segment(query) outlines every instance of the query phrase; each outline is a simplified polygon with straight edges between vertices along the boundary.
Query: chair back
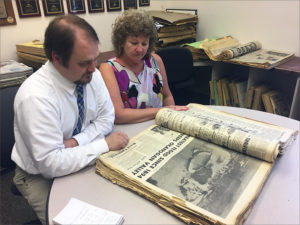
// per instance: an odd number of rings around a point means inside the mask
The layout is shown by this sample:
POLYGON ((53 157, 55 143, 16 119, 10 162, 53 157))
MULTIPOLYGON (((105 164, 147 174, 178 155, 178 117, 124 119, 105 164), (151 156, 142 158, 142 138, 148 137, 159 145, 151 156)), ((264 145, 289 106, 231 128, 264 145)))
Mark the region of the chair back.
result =
POLYGON ((162 48, 156 51, 156 55, 157 53, 162 59, 163 60, 167 75, 169 85, 173 83, 178 83, 184 81, 185 81, 191 78, 193 73, 193 59, 191 51, 188 48, 176 46, 172 46, 168 47, 162 48))

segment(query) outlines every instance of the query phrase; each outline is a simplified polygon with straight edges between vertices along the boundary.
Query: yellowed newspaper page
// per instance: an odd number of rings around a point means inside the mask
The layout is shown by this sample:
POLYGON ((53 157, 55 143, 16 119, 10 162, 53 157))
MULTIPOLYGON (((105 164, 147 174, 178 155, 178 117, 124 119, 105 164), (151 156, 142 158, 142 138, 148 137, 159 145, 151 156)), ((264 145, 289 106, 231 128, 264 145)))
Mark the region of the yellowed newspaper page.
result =
POLYGON ((185 111, 176 111, 166 108, 159 111, 156 117, 156 124, 180 132, 223 146, 269 162, 273 162, 277 158, 278 153, 282 153, 287 146, 294 138, 295 132, 289 129, 283 128, 273 125, 245 118, 223 112, 198 104, 189 104, 189 110, 185 111))
POLYGON ((247 54, 243 55, 227 60, 226 61, 244 65, 268 69, 272 68, 289 60, 290 58, 294 56, 294 54, 281 52, 274 50, 259 49, 259 50, 251 52, 247 54))
POLYGON ((235 63, 258 68, 268 69, 272 68, 289 60, 295 54, 282 52, 274 50, 270 50, 262 49, 262 45, 259 41, 254 41, 244 44, 240 44, 236 39, 231 36, 226 36, 212 40, 204 40, 201 46, 210 59, 216 61, 223 61, 235 63))
POLYGON ((97 162, 97 173, 109 179, 118 184, 134 191, 157 204, 189 224, 241 224, 248 213, 261 189, 266 178, 272 168, 272 164, 225 148, 157 125, 151 127, 132 139, 128 145, 120 151, 112 151, 100 156, 97 162))
POLYGON ((227 49, 235 47, 240 45, 240 43, 235 39, 231 36, 225 36, 227 37, 218 38, 214 40, 209 40, 207 39, 202 42, 201 46, 204 50, 207 55, 208 55, 210 59, 215 61, 219 61, 223 59, 223 51, 227 50, 227 49))
POLYGON ((251 52, 261 49, 261 43, 257 42, 259 41, 254 41, 243 45, 241 45, 227 49, 222 51, 220 59, 222 59, 221 60, 234 58, 251 52))

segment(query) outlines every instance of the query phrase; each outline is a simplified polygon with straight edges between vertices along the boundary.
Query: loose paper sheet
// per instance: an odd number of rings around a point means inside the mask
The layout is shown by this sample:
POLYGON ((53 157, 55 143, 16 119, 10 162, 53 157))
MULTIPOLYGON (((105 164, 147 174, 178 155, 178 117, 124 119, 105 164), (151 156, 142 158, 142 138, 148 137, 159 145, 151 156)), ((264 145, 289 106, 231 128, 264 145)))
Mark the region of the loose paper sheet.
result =
POLYGON ((54 224, 109 224, 120 225, 124 222, 124 217, 122 215, 91 205, 85 202, 79 200, 75 198, 71 198, 69 202, 68 203, 58 215, 54 218, 53 219, 54 224))

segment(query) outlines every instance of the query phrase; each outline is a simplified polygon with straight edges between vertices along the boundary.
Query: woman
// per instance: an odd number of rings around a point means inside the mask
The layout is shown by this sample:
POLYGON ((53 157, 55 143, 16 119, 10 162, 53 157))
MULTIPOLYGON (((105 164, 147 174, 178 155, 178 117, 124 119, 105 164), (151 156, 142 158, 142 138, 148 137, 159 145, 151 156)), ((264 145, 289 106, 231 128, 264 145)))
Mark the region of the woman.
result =
POLYGON ((127 10, 118 18, 113 26, 112 35, 112 41, 116 57, 110 60, 106 63, 101 64, 100 69, 102 75, 108 89, 115 108, 115 123, 135 123, 153 119, 160 108, 164 106, 178 110, 186 110, 187 106, 175 106, 173 97, 168 86, 167 78, 165 68, 161 58, 157 55, 151 53, 157 39, 157 32, 152 17, 143 11, 131 10, 127 10))

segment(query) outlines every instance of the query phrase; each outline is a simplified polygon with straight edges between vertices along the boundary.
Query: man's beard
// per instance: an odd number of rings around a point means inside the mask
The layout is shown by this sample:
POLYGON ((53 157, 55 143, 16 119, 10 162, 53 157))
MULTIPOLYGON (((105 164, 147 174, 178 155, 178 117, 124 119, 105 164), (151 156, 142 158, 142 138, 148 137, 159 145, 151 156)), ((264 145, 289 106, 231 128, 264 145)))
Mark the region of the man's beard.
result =
POLYGON ((92 80, 93 74, 94 73, 85 73, 81 78, 81 79, 74 82, 76 84, 83 84, 84 85, 88 83, 92 80), (88 79, 85 79, 85 77, 88 77, 88 79))

